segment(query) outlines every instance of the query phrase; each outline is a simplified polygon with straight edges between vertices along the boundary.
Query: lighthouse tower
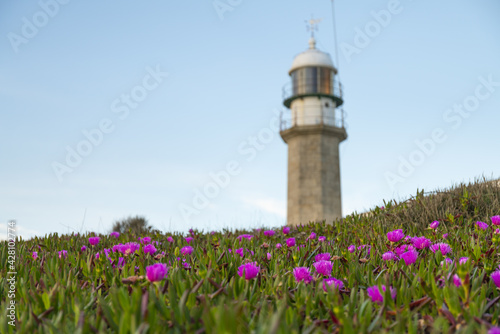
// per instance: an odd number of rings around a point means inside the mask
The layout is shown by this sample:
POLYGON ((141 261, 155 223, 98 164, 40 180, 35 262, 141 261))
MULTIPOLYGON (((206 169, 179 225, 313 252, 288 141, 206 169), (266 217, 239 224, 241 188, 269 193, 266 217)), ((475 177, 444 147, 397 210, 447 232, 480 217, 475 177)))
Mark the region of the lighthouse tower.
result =
POLYGON ((284 105, 290 110, 290 115, 282 116, 280 134, 284 142, 288 144, 288 182, 287 225, 295 225, 307 223, 311 221, 325 221, 329 223, 338 218, 342 218, 339 148, 339 144, 348 137, 344 126, 343 113, 336 108, 343 104, 341 86, 336 77, 337 70, 334 66, 330 55, 317 49, 314 34, 314 24, 318 22, 311 19, 312 33, 309 43, 309 48, 296 56, 289 71, 291 82, 283 88, 284 105))

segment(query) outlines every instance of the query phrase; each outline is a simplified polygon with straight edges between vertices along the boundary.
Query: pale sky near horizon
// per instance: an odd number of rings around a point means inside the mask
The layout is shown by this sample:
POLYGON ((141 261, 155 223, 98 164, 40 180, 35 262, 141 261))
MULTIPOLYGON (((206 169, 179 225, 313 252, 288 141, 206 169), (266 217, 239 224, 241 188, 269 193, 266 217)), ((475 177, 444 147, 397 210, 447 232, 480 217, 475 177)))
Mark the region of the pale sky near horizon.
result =
POLYGON ((5 0, 0 3, 0 234, 5 236, 9 219, 16 219, 19 233, 26 238, 53 232, 90 231, 107 234, 114 220, 133 215, 143 215, 159 230, 186 232, 190 227, 201 229, 276 227, 286 223, 287 148, 275 127, 280 112, 288 113, 282 104, 282 87, 289 82, 288 71, 295 55, 307 49, 309 36, 304 21, 311 17, 322 18, 316 37, 318 49, 331 53, 343 85, 348 138, 341 146, 341 176, 344 214, 364 211, 391 199, 405 199, 419 189, 432 190, 482 176, 500 178, 500 2, 493 0, 464 1, 390 0, 358 2, 335 0, 339 63, 336 62, 330 0, 286 1, 209 0, 168 2, 47 0, 23 1, 5 0), (225 175, 217 183, 213 183, 214 175, 225 175))

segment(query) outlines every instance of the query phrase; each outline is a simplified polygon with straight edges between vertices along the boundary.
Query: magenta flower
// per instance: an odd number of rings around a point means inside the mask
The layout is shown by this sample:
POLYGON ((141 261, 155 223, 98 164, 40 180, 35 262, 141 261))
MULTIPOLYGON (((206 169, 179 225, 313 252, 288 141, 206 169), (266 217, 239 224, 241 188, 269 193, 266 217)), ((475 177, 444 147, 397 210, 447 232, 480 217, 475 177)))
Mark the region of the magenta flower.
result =
POLYGON ((116 237, 114 238, 119 238, 120 234, 119 232, 112 232, 111 231, 110 236, 116 237))
POLYGON ((395 252, 397 256, 401 257, 403 253, 404 253, 408 251, 416 249, 415 248, 414 246, 410 245, 402 245, 394 249, 394 253, 395 252))
POLYGON ((147 244, 151 242, 151 238, 150 237, 146 237, 142 238, 139 237, 139 242, 142 244, 147 244))
POLYGON ((459 260, 459 264, 462 265, 466 263, 467 263, 467 262, 469 259, 469 257, 461 257, 459 260))
POLYGON ((500 234, 500 229, 496 229, 494 233, 496 234, 500 234))
POLYGON ((448 235, 448 233, 444 234, 443 233, 443 238, 446 239, 447 239, 448 235))
POLYGON ((395 253, 394 253, 390 251, 388 252, 387 252, 382 255, 382 259, 386 261, 393 260, 397 259, 396 258, 396 257, 395 253))
POLYGON ((495 215, 497 216, 493 216, 489 219, 491 219, 493 225, 500 225, 500 215, 495 215))
POLYGON ((398 229, 387 233, 387 238, 392 242, 397 242, 401 240, 401 239, 405 237, 405 236, 403 233, 402 229, 398 229))
MULTIPOLYGON (((373 302, 380 304, 383 302, 384 297, 380 291, 378 286, 376 285, 371 287, 367 288, 367 293, 373 302)), ((392 299, 396 298, 397 291, 391 287, 390 288, 390 292, 392 299)), ((385 293, 386 289, 385 285, 380 286, 382 287, 383 293, 385 293)))
POLYGON ((321 261, 326 261, 330 260, 331 257, 330 253, 320 253, 315 256, 315 260, 316 262, 321 261))
POLYGON ((462 284, 462 282, 460 278, 456 273, 453 277, 453 282, 455 286, 460 287, 462 284))
POLYGON ((66 250, 62 250, 58 252, 59 258, 60 258, 64 257, 66 260, 67 256, 67 252, 66 250))
POLYGON ((277 243, 276 246, 277 250, 278 249, 282 247, 281 243, 277 243))
POLYGON ((445 260, 440 262, 441 266, 447 265, 445 266, 447 266, 452 264, 453 262, 454 261, 450 258, 445 258, 445 260))
POLYGON ((441 251, 442 255, 445 255, 451 252, 452 250, 450 246, 448 244, 444 243, 438 243, 430 246, 431 251, 435 254, 438 250, 441 251))
POLYGON ((320 260, 320 261, 314 263, 313 265, 318 273, 327 276, 331 276, 332 268, 333 270, 333 265, 331 261, 320 260))
POLYGON ((90 237, 88 240, 91 245, 93 245, 93 246, 98 244, 100 240, 100 237, 90 237))
POLYGON ((188 244, 190 244, 190 243, 193 239, 193 237, 186 237, 185 239, 188 244))
POLYGON ((171 243, 175 241, 174 240, 170 235, 167 239, 167 241, 171 243))
POLYGON ((324 236, 319 236, 318 239, 319 242, 324 242, 326 239, 326 237, 324 236))
POLYGON ((418 249, 423 249, 428 248, 431 244, 431 240, 428 239, 422 236, 420 237, 416 237, 412 239, 412 243, 415 248, 418 249))
POLYGON ((182 247, 180 251, 182 255, 191 255, 193 251, 193 247, 189 246, 186 246, 182 247))
POLYGON ((500 271, 496 270, 498 271, 493 272, 490 276, 490 278, 493 280, 494 284, 498 287, 496 288, 500 288, 500 271))
POLYGON ((131 254, 140 249, 140 244, 133 242, 128 242, 130 243, 116 245, 112 247, 113 251, 115 252, 117 251, 125 255, 131 254))
POLYGON ((411 264, 415 263, 418 257, 418 252, 415 250, 409 250, 401 255, 401 257, 404 261, 407 266, 411 264))
POLYGON ((238 267, 238 275, 242 278, 244 274, 246 280, 249 280, 256 277, 260 271, 260 267, 257 266, 256 263, 247 263, 238 267))
POLYGON ((33 251, 32 253, 32 257, 35 261, 38 257, 38 253, 35 251, 33 251))
POLYGON ((351 245, 348 247, 348 251, 351 253, 353 253, 356 249, 355 245, 351 245))
POLYGON ((99 259, 100 255, 98 251, 95 255, 95 258, 98 259, 99 259))
POLYGON ((236 249, 235 252, 236 253, 240 255, 242 258, 244 255, 244 249, 242 248, 238 248, 240 249, 236 249))
POLYGON ((267 259, 270 260, 271 260, 272 256, 272 254, 268 252, 267 253, 267 259))
POLYGON ((151 282, 155 282, 160 281, 168 277, 168 269, 166 264, 160 263, 156 263, 156 264, 149 266, 146 267, 146 273, 147 279, 151 282))
POLYGON ((250 240, 254 237, 251 235, 247 234, 243 234, 237 237, 237 238, 241 243, 242 238, 244 238, 248 240, 250 240))
POLYGON ((439 226, 440 222, 438 221, 434 221, 430 224, 430 228, 435 229, 439 226))
POLYGON ((292 247, 295 246, 296 242, 295 243, 295 238, 288 238, 286 241, 286 243, 288 247, 292 247))
POLYGON ((297 282, 301 282, 302 281, 307 284, 312 281, 312 277, 311 277, 309 269, 306 267, 296 267, 295 269, 294 267, 293 273, 297 282))
POLYGON ((290 228, 288 227, 284 227, 283 230, 283 234, 288 234, 290 232, 290 228))
POLYGON ((341 289, 344 287, 344 283, 342 281, 332 277, 331 278, 327 278, 323 280, 323 288, 326 293, 327 291, 328 288, 335 289, 341 289))
POLYGON ((144 253, 149 253, 152 257, 154 254, 157 250, 153 244, 150 244, 146 245, 143 249, 144 253))
POLYGON ((488 228, 488 224, 485 223, 481 221, 477 221, 476 224, 476 225, 479 229, 486 230, 488 228))
POLYGON ((267 236, 273 236, 275 235, 275 231, 273 230, 266 230, 265 232, 264 230, 264 235, 267 236))
POLYGON ((312 232, 311 232, 310 236, 307 238, 311 240, 316 238, 316 233, 312 232))
POLYGON ((500 334, 500 327, 491 327, 488 332, 488 334, 500 334))

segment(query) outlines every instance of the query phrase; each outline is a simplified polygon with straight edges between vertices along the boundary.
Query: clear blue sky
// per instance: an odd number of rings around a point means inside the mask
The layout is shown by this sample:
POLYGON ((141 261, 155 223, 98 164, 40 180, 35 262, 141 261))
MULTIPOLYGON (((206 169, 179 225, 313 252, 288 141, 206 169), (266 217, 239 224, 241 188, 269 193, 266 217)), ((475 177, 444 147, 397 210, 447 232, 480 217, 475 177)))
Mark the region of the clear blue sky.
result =
MULTIPOLYGON (((276 132, 263 143, 257 135, 268 134, 282 106, 281 87, 290 80, 287 73, 294 56, 307 48, 308 35, 304 21, 313 15, 323 19, 317 35, 318 48, 335 56, 330 1, 235 1, 68 1, 55 7, 55 1, 3 1, 0 6, 0 228, 6 230, 5 222, 15 218, 23 237, 52 232, 85 231, 108 232, 114 220, 135 214, 145 215, 154 226, 165 231, 185 231, 191 227, 208 230, 230 227, 282 226, 286 220, 287 147, 276 132), (222 180, 206 203, 194 196, 211 182, 210 173, 219 173, 229 168, 234 175, 222 180), (73 167, 67 165, 68 150, 79 149, 87 156, 69 159, 73 167), (86 146, 84 131, 92 132, 95 145, 86 146), (125 99, 133 94, 139 103, 125 99)), ((496 0, 458 1, 445 0, 357 1, 336 0, 335 4, 339 47, 339 73, 344 87, 349 139, 341 145, 341 171, 344 213, 360 212, 381 204, 383 199, 405 198, 422 188, 430 190, 480 176, 500 177, 500 42, 500 3, 496 0), (421 149, 415 141, 428 143, 421 149)))

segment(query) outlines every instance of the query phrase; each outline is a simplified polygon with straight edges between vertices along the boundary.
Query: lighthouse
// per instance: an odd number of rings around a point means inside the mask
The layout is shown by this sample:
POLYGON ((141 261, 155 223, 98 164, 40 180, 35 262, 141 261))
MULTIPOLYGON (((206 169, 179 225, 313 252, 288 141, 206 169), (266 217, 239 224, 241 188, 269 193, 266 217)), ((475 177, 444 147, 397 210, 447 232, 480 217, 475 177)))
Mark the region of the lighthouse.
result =
POLYGON ((312 32, 308 49, 295 57, 289 72, 292 81, 283 88, 283 103, 287 110, 281 119, 280 134, 288 148, 287 225, 294 225, 304 224, 313 221, 324 221, 331 223, 342 216, 339 146, 347 137, 344 122, 343 112, 336 108, 343 104, 341 85, 337 78, 337 71, 329 54, 317 49, 314 34, 315 26, 318 20, 311 20, 309 28, 312 32))

